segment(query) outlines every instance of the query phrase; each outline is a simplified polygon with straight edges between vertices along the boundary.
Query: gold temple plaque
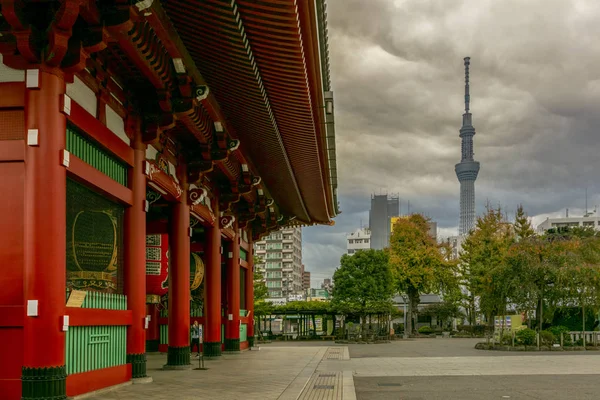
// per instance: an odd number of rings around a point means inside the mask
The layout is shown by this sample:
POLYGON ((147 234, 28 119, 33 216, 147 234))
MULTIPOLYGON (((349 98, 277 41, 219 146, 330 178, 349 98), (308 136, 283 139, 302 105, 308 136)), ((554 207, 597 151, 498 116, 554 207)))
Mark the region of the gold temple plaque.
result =
POLYGON ((76 290, 72 290, 70 293, 66 306, 67 307, 75 307, 80 308, 83 304, 87 293, 86 291, 76 290))

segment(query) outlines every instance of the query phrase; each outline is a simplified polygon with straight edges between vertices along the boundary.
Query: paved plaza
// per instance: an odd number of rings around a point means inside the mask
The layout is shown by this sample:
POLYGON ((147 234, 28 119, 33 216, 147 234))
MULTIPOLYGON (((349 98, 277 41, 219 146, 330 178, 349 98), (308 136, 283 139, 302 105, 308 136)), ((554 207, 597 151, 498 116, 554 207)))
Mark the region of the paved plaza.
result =
POLYGON ((163 399, 206 399, 341 400, 398 400, 432 400, 543 399, 596 399, 600 397, 600 352, 546 352, 534 353, 483 351, 472 348, 478 340, 464 339, 421 339, 394 342, 387 344, 336 345, 331 342, 277 342, 260 346, 260 351, 248 351, 235 355, 225 355, 215 360, 206 361, 207 370, 165 371, 161 369, 166 360, 166 355, 148 355, 148 374, 153 377, 154 383, 129 385, 92 397, 96 400, 163 399))

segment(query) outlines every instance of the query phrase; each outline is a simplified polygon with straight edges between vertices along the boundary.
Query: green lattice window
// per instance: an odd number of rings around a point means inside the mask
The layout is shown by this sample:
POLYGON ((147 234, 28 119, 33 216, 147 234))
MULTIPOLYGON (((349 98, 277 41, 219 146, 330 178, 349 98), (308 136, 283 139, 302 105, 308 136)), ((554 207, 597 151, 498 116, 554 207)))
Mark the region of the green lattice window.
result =
POLYGON ((66 221, 67 229, 67 288, 72 289, 113 293, 122 293, 123 257, 123 241, 124 207, 117 203, 113 202, 84 186, 68 178, 67 183, 66 221))
POLYGON ((75 126, 68 124, 66 135, 66 148, 70 153, 84 161, 124 186, 127 186, 127 166, 84 134, 75 126))

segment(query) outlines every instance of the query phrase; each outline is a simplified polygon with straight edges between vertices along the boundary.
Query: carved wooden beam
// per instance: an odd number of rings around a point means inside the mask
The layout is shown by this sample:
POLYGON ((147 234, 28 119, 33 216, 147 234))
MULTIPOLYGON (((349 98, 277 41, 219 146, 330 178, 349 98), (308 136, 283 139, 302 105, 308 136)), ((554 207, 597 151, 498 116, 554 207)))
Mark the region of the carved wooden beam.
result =
MULTIPOLYGON (((181 201, 181 198, 183 191, 179 184, 175 180, 160 169, 154 162, 146 160, 144 163, 144 171, 147 177, 148 184, 158 191, 162 196, 171 201, 181 201)), ((183 200, 187 202, 187 199, 183 200)))

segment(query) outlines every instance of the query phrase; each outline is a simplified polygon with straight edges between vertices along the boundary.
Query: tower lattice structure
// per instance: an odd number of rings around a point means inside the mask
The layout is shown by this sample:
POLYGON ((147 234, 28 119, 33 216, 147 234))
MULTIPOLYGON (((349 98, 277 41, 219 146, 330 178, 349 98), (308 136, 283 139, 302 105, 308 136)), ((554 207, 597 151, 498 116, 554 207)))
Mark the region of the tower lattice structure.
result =
POLYGON ((469 73, 470 57, 464 57, 465 75, 465 112, 463 115, 463 121, 459 136, 461 139, 461 161, 455 165, 455 171, 460 184, 460 210, 459 235, 466 235, 475 226, 475 182, 477 178, 480 167, 480 163, 474 160, 473 143, 473 138, 476 132, 472 124, 472 115, 469 110, 470 101, 469 82, 469 73))

